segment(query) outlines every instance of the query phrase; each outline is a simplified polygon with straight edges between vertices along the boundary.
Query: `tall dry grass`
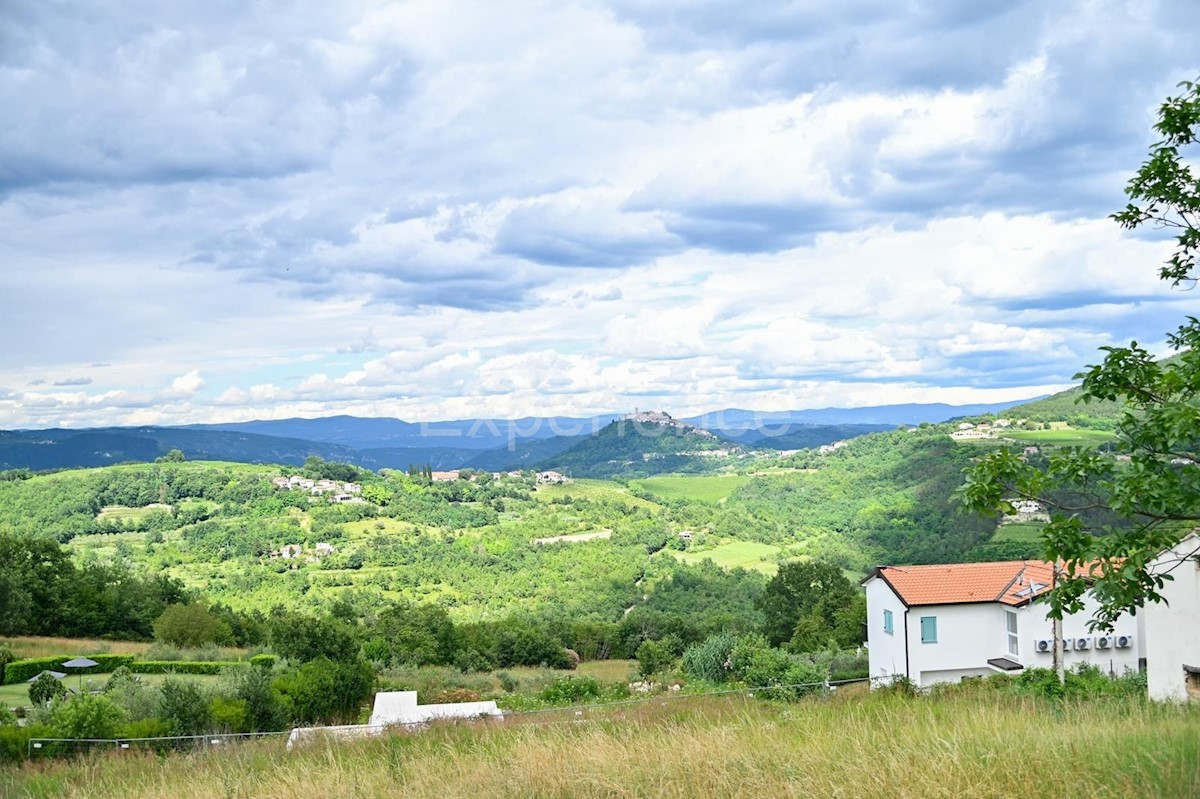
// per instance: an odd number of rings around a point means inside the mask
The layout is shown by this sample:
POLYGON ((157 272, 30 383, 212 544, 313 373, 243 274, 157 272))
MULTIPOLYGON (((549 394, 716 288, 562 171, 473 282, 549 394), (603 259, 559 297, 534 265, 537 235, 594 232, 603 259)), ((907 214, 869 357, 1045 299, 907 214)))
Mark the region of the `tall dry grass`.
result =
POLYGON ((0 646, 8 646, 18 658, 29 658, 99 654, 140 655, 152 646, 151 642, 114 641, 99 639, 65 638, 37 636, 16 636, 0 638, 0 646))
POLYGON ((151 754, 95 756, 71 762, 40 763, 0 775, 0 796, 13 797, 211 799, 218 796, 293 799, 550 797, 892 797, 896 799, 1083 797, 1200 797, 1200 710, 1133 701, 1063 704, 982 694, 910 699, 877 696, 837 701, 815 699, 784 707, 738 697, 680 699, 615 710, 530 716, 494 725, 447 727, 353 743, 318 744, 287 754, 280 740, 163 759, 151 754))

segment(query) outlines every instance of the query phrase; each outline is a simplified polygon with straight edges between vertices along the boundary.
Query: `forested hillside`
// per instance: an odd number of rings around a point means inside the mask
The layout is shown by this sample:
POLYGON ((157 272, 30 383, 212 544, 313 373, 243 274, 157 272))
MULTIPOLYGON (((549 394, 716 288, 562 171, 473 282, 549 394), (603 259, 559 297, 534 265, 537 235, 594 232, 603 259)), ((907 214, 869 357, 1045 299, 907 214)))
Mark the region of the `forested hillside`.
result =
POLYGON ((708 472, 734 463, 747 453, 739 444, 702 429, 673 420, 664 414, 645 414, 646 419, 623 419, 612 423, 566 450, 541 462, 537 468, 555 470, 577 477, 603 478, 617 476, 634 477, 673 472, 708 472))

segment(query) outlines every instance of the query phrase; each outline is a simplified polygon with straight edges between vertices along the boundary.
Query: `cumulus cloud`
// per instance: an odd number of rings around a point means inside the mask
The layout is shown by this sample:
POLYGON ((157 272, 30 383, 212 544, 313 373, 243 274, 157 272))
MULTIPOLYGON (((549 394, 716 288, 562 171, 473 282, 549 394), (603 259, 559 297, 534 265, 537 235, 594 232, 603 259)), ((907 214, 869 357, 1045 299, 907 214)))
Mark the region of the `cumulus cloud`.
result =
POLYGON ((408 416, 588 414, 659 403, 673 410, 988 398, 1061 386, 1103 345, 1131 337, 1156 342, 1188 306, 1153 277, 1164 247, 1156 238, 1125 238, 1107 218, 1146 148, 1154 105, 1196 66, 1178 61, 1200 35, 1200 24, 1183 1, 901 5, 871 0, 837 4, 584 0, 574 3, 388 2, 241 7, 187 1, 162 8, 140 0, 82 13, 66 5, 34 4, 10 11, 0 29, 0 100, 15 113, 0 133, 0 257, 8 268, 3 331, 21 342, 0 365, 0 384, 26 387, 0 398, 0 425, 181 422, 339 412, 408 416))

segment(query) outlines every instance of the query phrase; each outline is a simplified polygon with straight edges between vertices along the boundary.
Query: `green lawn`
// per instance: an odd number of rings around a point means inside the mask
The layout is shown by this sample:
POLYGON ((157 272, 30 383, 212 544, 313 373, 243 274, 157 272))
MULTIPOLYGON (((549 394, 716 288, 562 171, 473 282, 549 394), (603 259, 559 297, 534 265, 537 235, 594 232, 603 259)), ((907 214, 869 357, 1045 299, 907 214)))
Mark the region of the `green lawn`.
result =
MULTIPOLYGON (((0 705, 11 707, 30 706, 28 694, 29 685, 25 683, 0 686, 0 705)), ((139 676, 144 684, 158 684, 169 676, 179 679, 197 682, 203 685, 213 683, 220 679, 220 675, 184 675, 144 674, 139 676)), ((83 676, 83 685, 86 690, 90 680, 93 688, 102 688, 111 674, 101 673, 83 676)), ((74 690, 78 690, 80 683, 79 675, 70 675, 62 680, 63 684, 74 690)))
POLYGON ((1063 446, 1079 446, 1090 447, 1105 443, 1114 439, 1114 435, 1109 432, 1097 430, 1064 428, 1060 429, 1027 431, 1023 430, 1005 431, 1003 435, 1014 440, 1034 444, 1041 444, 1063 446))
POLYGON ((667 500, 683 498, 711 502, 717 502, 729 496, 735 490, 750 481, 750 477, 742 475, 723 475, 681 476, 660 476, 638 480, 636 484, 655 495, 667 500))
POLYGON ((746 541, 735 541, 720 545, 712 549, 694 552, 684 552, 670 551, 673 556, 685 563, 697 563, 707 559, 724 568, 732 568, 739 567, 753 569, 772 575, 777 572, 778 566, 774 559, 782 550, 778 546, 746 541))

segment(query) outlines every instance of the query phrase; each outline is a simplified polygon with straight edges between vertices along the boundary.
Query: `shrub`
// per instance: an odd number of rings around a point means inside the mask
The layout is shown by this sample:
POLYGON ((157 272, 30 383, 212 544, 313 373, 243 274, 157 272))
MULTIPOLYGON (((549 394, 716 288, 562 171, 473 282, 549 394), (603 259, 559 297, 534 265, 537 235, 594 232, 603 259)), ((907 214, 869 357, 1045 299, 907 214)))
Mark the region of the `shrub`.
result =
POLYGON ((4 647, 0 647, 0 685, 4 684, 4 677, 5 667, 16 659, 11 649, 4 647))
POLYGON ((129 671, 140 674, 180 674, 213 675, 219 674, 222 670, 234 665, 232 661, 135 661, 129 665, 129 671))
POLYGON ((32 704, 40 706, 44 705, 56 698, 66 695, 67 689, 61 682, 49 673, 41 673, 29 687, 28 694, 32 704))
POLYGON ((731 674, 730 656, 736 643, 736 638, 728 633, 719 633, 710 636, 702 642, 689 646, 683 654, 682 665, 684 670, 689 676, 715 683, 724 682, 731 674))
POLYGON ((273 731, 283 729, 287 722, 284 698, 272 685, 273 677, 269 670, 255 666, 250 668, 244 667, 230 670, 226 673, 225 682, 231 697, 245 703, 246 709, 244 724, 244 731, 251 732, 273 731))
POLYGON ((595 679, 590 677, 571 677, 559 677, 543 688, 538 697, 543 701, 552 704, 576 704, 584 701, 599 699, 602 692, 601 684, 595 679))
POLYGON ((495 674, 503 691, 507 693, 511 693, 517 690, 520 685, 520 681, 516 678, 506 671, 502 671, 495 674))
POLYGON ((51 724, 57 737, 70 738, 90 738, 97 739, 114 738, 126 720, 125 712, 107 696, 83 694, 73 697, 68 701, 57 703, 51 713, 51 724))
POLYGON ((1065 693, 1065 687, 1059 680, 1055 672, 1047 668, 1028 668, 1016 678, 1016 683, 1024 689, 1036 694, 1049 698, 1061 698, 1065 693))
POLYGON ((210 703, 211 730, 234 733, 248 732, 248 703, 244 700, 218 696, 214 696, 210 703))
POLYGON ((121 738, 157 738, 169 736, 170 732, 170 725, 165 721, 156 717, 138 719, 128 722, 119 734, 121 738))
POLYGON ((814 664, 804 662, 784 651, 770 647, 762 636, 752 635, 741 638, 731 653, 731 663, 739 678, 764 698, 791 700, 823 689, 827 674, 814 664))
POLYGON ((15 725, 18 723, 17 716, 9 709, 7 705, 0 705, 0 727, 15 725))
MULTIPOLYGON (((54 656, 16 660, 7 664, 4 669, 4 684, 19 684, 40 673, 49 670, 62 671, 62 664, 73 658, 66 656, 54 656)), ((128 665, 134 661, 134 657, 130 655, 94 654, 88 657, 97 662, 97 666, 73 670, 71 674, 87 674, 111 672, 123 665, 128 665)))
POLYGON ((273 654, 262 653, 252 656, 249 660, 250 665, 269 670, 278 662, 278 657, 273 654))
POLYGON ((122 708, 131 721, 138 721, 157 717, 161 706, 161 692, 158 686, 143 683, 140 677, 127 671, 113 673, 103 689, 105 695, 122 708))
POLYGON ((207 733, 211 726, 211 712, 208 700, 201 688, 195 682, 166 678, 159 687, 161 693, 159 715, 168 726, 170 735, 183 736, 207 733))
POLYGON ((669 670, 673 664, 675 659, 674 651, 666 643, 650 640, 644 640, 639 646, 636 652, 636 657, 640 674, 643 678, 669 670))
POLYGON ((481 693, 472 690, 460 688, 445 691, 434 697, 433 703, 438 704, 472 702, 477 702, 481 700, 481 693))
POLYGON ((293 719, 308 722, 329 722, 357 717, 359 707, 372 693, 375 681, 374 672, 366 661, 338 662, 322 657, 303 664, 298 668, 279 676, 273 684, 288 701, 293 719))

